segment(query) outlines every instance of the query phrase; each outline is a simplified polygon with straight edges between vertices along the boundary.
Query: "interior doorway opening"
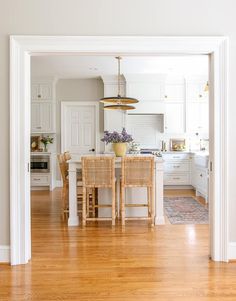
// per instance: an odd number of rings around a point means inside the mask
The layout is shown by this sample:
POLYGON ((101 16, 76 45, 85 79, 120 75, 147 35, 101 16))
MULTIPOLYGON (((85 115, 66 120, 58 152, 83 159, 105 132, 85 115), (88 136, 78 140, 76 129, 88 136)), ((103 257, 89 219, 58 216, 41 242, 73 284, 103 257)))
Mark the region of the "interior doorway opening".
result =
MULTIPOLYGON (((17 181, 13 176, 12 181, 12 186, 13 192, 11 201, 11 215, 18 217, 11 223, 12 251, 12 264, 25 263, 30 259, 31 255, 30 227, 29 192, 29 174, 25 174, 25 170, 21 165, 17 165, 17 169, 22 172, 24 184, 20 189, 18 196, 25 203, 20 202, 17 208, 12 206, 17 199, 16 192, 16 185, 17 181), (15 227, 18 223, 23 224, 22 231, 16 235, 15 227), (24 211, 24 215, 20 216, 24 211), (23 251, 16 253, 19 250, 23 251)), ((224 169, 224 175, 226 168, 226 159, 223 155, 227 156, 225 152, 220 155, 216 152, 220 149, 213 148, 212 153, 212 162, 214 162, 214 168, 210 183, 210 193, 214 201, 212 208, 212 215, 210 219, 211 227, 211 255, 214 260, 227 260, 227 227, 223 227, 222 222, 227 223, 227 197, 223 204, 218 200, 223 197, 222 193, 226 194, 225 186, 220 195, 216 195, 218 187, 215 186, 216 178, 221 179, 220 185, 226 185, 222 178, 222 165, 224 169), (217 220, 217 212, 222 206, 226 206, 221 214, 221 219, 217 220), (218 231, 223 231, 220 241, 216 239, 218 231)), ((217 126, 216 121, 222 111, 216 109, 217 105, 222 108, 227 102, 222 102, 222 97, 227 98, 226 94, 222 95, 218 90, 222 88, 215 79, 220 74, 219 69, 225 74, 227 73, 227 67, 223 62, 223 58, 217 55, 213 56, 212 51, 218 54, 216 50, 215 45, 225 46, 227 42, 225 39, 212 40, 212 45, 204 50, 199 49, 197 53, 195 46, 190 52, 191 46, 186 39, 186 50, 180 50, 176 47, 165 44, 165 38, 162 43, 166 46, 164 53, 170 53, 181 54, 188 53, 211 54, 210 59, 210 83, 212 83, 211 98, 214 104, 213 109, 210 115, 210 134, 213 138, 213 144, 215 147, 216 141, 220 146, 221 151, 226 145, 221 131, 217 137, 217 126)), ((15 70, 15 74, 12 73, 12 90, 19 90, 18 96, 12 93, 11 103, 19 105, 20 100, 24 110, 24 116, 28 116, 30 106, 29 81, 30 78, 29 65, 30 54, 42 52, 42 47, 40 51, 30 50, 30 38, 28 48, 22 47, 21 50, 24 54, 24 58, 13 52, 14 47, 21 45, 21 39, 12 38, 12 71, 15 70), (24 75, 22 78, 22 85, 16 85, 16 81, 20 74, 24 75), (16 60, 23 60, 24 64, 17 67, 16 60), (22 103, 23 95, 27 102, 22 103)), ((16 129, 16 125, 21 125, 18 130, 24 137, 24 141, 29 144, 29 128, 30 130, 29 118, 24 124, 22 119, 12 119, 12 129, 16 129)), ((160 49, 158 45, 154 43, 151 52, 156 54, 163 53, 160 49)), ((29 160, 29 151, 24 148, 24 156, 27 167, 29 160)), ((122 51, 117 44, 117 50, 109 52, 112 56, 117 53, 124 53, 124 48, 122 51)), ((16 155, 12 148, 11 155, 11 164, 16 163, 16 155)), ((12 118, 17 112, 16 107, 11 106, 12 109, 11 114, 12 118)), ((57 45, 49 51, 57 51, 61 46, 57 45)), ((11 137, 12 146, 14 145, 13 138, 15 138, 13 130, 11 137)), ((48 52, 49 50, 47 42, 43 51, 48 52)), ((137 53, 148 53, 147 49, 144 51, 140 49, 137 53)), ((85 41, 80 40, 78 45, 84 42, 86 45, 85 41)), ((94 52, 96 53, 96 46, 93 45, 94 52)), ((223 49, 223 53, 227 56, 227 52, 223 49)), ((222 130, 226 130, 225 123, 222 130)), ((225 79, 221 78, 224 84, 225 79)), ((68 50, 63 52, 70 52, 69 48, 68 50)), ((133 56, 134 51, 130 51, 133 56)))

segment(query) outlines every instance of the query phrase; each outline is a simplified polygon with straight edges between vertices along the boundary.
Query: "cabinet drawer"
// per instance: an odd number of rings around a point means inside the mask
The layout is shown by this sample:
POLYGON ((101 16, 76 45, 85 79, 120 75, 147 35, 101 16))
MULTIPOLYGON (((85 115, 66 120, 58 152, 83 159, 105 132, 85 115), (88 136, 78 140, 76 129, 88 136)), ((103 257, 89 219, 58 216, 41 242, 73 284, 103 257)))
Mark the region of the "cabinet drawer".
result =
POLYGON ((167 172, 188 172, 190 171, 190 167, 188 162, 178 162, 180 163, 176 162, 166 162, 164 165, 164 171, 167 172))
POLYGON ((164 185, 190 185, 190 174, 188 173, 179 174, 169 173, 164 173, 164 185))
POLYGON ((50 175, 47 174, 43 175, 39 174, 41 175, 32 175, 31 173, 31 186, 46 186, 50 185, 50 175))
POLYGON ((176 161, 176 160, 180 161, 185 160, 189 160, 190 156, 190 154, 188 153, 178 153, 174 154, 170 153, 172 154, 163 154, 163 159, 166 161, 176 161))

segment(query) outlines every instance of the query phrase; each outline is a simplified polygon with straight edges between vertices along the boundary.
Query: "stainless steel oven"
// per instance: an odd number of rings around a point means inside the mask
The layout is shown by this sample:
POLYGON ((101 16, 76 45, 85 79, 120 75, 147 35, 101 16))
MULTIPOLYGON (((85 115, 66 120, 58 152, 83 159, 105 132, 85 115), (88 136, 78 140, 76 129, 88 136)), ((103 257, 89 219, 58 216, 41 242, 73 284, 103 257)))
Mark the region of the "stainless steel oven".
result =
POLYGON ((44 155, 31 155, 31 172, 34 173, 49 173, 50 171, 50 156, 44 155))

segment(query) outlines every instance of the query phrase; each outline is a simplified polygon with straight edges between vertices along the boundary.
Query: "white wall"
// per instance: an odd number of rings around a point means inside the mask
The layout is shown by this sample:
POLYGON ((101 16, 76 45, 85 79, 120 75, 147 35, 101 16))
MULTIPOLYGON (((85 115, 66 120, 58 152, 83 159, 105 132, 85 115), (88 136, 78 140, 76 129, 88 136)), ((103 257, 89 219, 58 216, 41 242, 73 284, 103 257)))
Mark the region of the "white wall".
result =
POLYGON ((0 245, 9 245, 9 35, 13 34, 26 35, 152 35, 227 35, 230 39, 230 98, 228 122, 229 126, 229 175, 230 225, 230 241, 236 241, 236 191, 235 187, 236 171, 236 101, 236 87, 234 83, 236 76, 236 21, 235 17, 236 5, 236 0, 200 0, 196 1, 186 0, 177 1, 173 0, 119 0, 119 4, 116 0, 71 0, 67 1, 59 0, 23 0, 19 1, 11 0, 5 1, 1 0, 0 21, 0 116, 1 142, 0 199, 0 245))

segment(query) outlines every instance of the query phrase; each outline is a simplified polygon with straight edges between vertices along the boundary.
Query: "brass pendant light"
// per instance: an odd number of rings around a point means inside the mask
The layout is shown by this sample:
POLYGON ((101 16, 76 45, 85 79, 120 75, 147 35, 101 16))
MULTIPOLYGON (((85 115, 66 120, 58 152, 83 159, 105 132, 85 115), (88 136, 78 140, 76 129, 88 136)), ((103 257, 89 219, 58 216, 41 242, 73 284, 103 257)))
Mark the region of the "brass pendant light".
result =
POLYGON ((115 110, 130 110, 135 109, 135 107, 129 104, 132 104, 140 102, 137 99, 129 97, 123 97, 121 96, 120 77, 121 77, 120 70, 120 60, 123 58, 119 57, 116 57, 116 58, 118 62, 118 95, 115 97, 105 97, 100 100, 101 103, 107 104, 109 105, 104 106, 104 109, 115 110))

